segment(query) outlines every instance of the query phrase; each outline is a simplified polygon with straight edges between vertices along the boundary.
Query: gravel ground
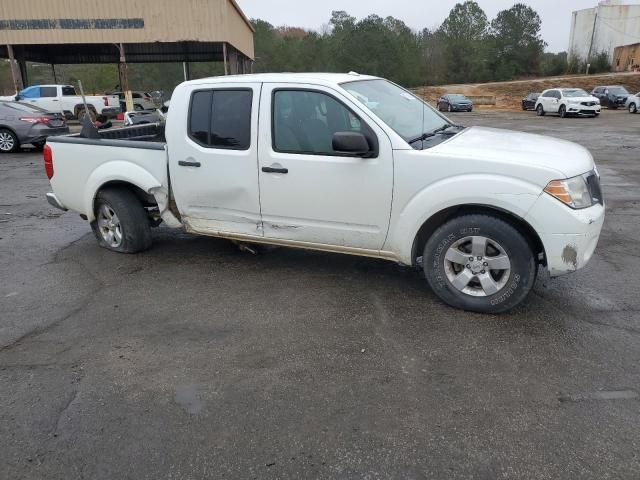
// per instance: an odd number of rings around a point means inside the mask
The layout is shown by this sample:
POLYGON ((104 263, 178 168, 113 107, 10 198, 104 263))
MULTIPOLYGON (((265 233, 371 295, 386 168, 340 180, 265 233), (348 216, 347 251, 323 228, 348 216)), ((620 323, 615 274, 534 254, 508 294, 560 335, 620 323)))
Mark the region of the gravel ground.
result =
POLYGON ((601 172, 608 210, 600 245, 587 269, 552 281, 543 271, 528 302, 516 311, 495 317, 456 311, 439 302, 416 271, 379 260, 280 248, 255 257, 222 240, 191 236, 161 228, 154 232, 154 249, 132 257, 99 249, 87 226, 77 215, 51 209, 43 199, 48 186, 39 155, 26 151, 0 158, 0 479, 198 479, 203 478, 354 479, 634 479, 640 471, 640 305, 640 223, 637 216, 640 197, 640 115, 605 110, 599 119, 562 119, 522 112, 478 112, 452 115, 456 122, 537 132, 579 142, 592 150, 601 172))

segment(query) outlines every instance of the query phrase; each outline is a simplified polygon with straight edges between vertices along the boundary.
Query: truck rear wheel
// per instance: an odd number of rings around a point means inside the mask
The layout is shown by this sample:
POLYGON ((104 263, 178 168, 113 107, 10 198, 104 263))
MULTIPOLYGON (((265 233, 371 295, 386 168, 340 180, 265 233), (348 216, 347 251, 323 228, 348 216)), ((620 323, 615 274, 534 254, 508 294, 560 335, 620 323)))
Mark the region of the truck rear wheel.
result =
POLYGON ((505 221, 493 216, 478 214, 470 214, 451 219, 436 230, 425 245, 423 260, 424 273, 430 286, 438 297, 449 305, 466 310, 484 313, 500 313, 511 309, 523 301, 531 290, 537 273, 537 266, 534 255, 527 239, 513 226, 505 221))
POLYGON ((91 227, 101 247, 121 253, 135 253, 148 249, 152 242, 149 218, 141 202, 131 191, 124 188, 109 188, 99 192, 96 198, 95 205, 96 220, 91 223, 91 227))

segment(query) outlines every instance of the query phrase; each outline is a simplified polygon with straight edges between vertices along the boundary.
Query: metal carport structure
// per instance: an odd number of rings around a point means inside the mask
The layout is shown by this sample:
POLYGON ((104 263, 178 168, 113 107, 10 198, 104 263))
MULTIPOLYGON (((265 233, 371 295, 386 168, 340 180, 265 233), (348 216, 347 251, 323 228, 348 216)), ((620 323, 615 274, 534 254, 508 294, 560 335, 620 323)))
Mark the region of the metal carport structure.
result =
POLYGON ((26 61, 50 64, 55 72, 55 64, 88 64, 111 63, 120 65, 121 78, 126 76, 126 63, 141 63, 184 62, 185 78, 189 77, 189 62, 223 62, 225 73, 232 74, 250 72, 254 58, 253 27, 234 0, 154 0, 150 2, 133 2, 129 0, 111 0, 107 2, 91 2, 79 0, 3 0, 0 15, 0 58, 10 58, 16 87, 20 88, 28 83, 26 61), (17 62, 20 73, 14 67, 17 62))

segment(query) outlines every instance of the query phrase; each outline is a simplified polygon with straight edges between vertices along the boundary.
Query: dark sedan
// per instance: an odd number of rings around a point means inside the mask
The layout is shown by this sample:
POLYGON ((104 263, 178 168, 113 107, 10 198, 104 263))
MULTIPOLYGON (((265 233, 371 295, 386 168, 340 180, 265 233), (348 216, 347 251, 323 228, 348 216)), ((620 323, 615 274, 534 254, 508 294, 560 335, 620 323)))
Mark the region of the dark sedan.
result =
POLYGON ((471 112, 473 109, 473 102, 463 94, 446 94, 438 99, 437 103, 437 107, 439 111, 443 111, 454 112, 462 111, 471 112))
POLYGON ((536 103, 540 95, 540 93, 535 92, 537 93, 530 93, 525 97, 522 100, 522 110, 535 110, 536 103))
POLYGON ((626 101, 630 94, 623 86, 599 86, 594 88, 591 94, 599 99, 602 107, 612 108, 610 109, 624 108, 626 101))
POLYGON ((69 128, 62 113, 52 113, 35 106, 19 102, 7 101, 0 101, 0 153, 7 153, 17 151, 22 144, 30 144, 42 150, 48 136, 69 134, 69 128))

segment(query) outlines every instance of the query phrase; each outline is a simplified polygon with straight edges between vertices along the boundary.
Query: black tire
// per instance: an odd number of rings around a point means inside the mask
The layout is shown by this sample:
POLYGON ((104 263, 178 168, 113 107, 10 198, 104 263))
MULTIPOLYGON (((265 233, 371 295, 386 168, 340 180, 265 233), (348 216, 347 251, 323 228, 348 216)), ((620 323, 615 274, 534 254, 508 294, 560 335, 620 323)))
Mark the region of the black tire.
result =
POLYGON ((527 110, 527 108, 523 102, 522 106, 522 110, 525 111, 527 110))
POLYGON ((559 109, 559 116, 562 118, 566 118, 567 116, 566 107, 565 105, 561 105, 559 109))
POLYGON ((542 104, 538 104, 538 105, 536 108, 536 112, 537 116, 544 116, 546 112, 545 112, 543 107, 542 104))
MULTIPOLYGON (((537 273, 537 264, 529 242, 517 228, 497 217, 481 214, 470 214, 451 219, 436 230, 425 245, 423 256, 423 265, 425 276, 434 293, 443 301, 451 306, 465 310, 483 313, 500 313, 510 310, 519 304, 526 298, 533 286, 537 273), (455 243, 472 237, 485 237, 500 246, 510 261, 510 269, 507 277, 507 270, 491 271, 487 272, 495 282, 494 275, 502 275, 496 282, 500 287, 496 293, 490 295, 478 296, 463 292, 453 285, 447 275, 456 274, 452 266, 445 257, 455 243)), ((479 277, 474 277, 468 285, 471 289, 479 286, 479 277)), ((471 269, 479 267, 458 265, 461 271, 469 268, 468 274, 475 275, 471 269)))
POLYGON ((18 138, 16 134, 12 131, 8 129, 0 128, 0 153, 12 153, 17 151, 20 147, 20 143, 18 138))
POLYGON ((636 104, 634 103, 630 103, 629 108, 629 112, 632 114, 636 114, 638 110, 636 104))
MULTIPOLYGON (((78 121, 82 121, 82 120, 87 114, 83 105, 77 109, 76 114, 76 118, 78 121)), ((89 117, 93 122, 97 117, 97 113, 94 107, 90 105, 88 107, 88 113, 89 117)))
POLYGON ((95 204, 96 220, 91 223, 92 229, 101 247, 121 253, 136 253, 148 249, 151 245, 152 241, 149 218, 141 202, 129 189, 115 187, 105 189, 99 192, 96 198, 95 204), (104 206, 112 210, 117 217, 120 228, 121 241, 119 245, 113 245, 107 242, 99 224, 100 209, 104 206))

